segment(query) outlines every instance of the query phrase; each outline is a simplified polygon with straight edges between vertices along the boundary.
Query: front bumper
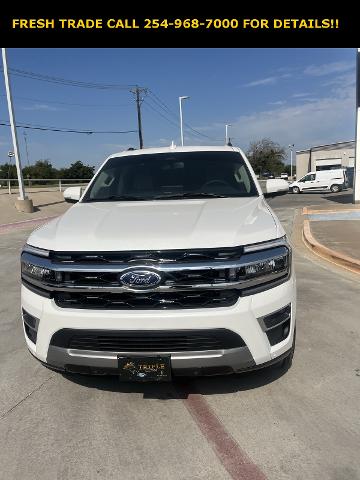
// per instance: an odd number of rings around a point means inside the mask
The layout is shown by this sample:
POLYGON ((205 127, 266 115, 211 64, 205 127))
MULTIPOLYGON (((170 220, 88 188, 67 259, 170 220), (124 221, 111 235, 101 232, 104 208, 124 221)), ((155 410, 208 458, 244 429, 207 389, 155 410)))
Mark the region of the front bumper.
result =
MULTIPOLYGON (((230 373, 258 368, 281 359, 289 353, 293 344, 296 312, 296 293, 295 278, 293 274, 288 281, 267 291, 240 298, 236 304, 231 307, 178 310, 135 310, 131 311, 70 309, 58 307, 53 300, 38 296, 22 285, 22 308, 31 315, 39 319, 37 330, 36 344, 25 335, 28 348, 33 355, 43 363, 58 370, 85 373, 102 373, 117 374, 117 355, 144 355, 144 352, 92 351, 58 347, 50 344, 54 334, 62 329, 88 330, 93 329, 126 331, 131 330, 154 330, 211 329, 223 328, 236 333, 244 340, 245 346, 220 350, 170 352, 172 368, 175 375, 187 374, 193 372, 200 375, 205 374, 230 373), (291 303, 291 317, 289 335, 284 339, 272 347, 258 320, 284 307, 291 303)), ((161 354, 155 350, 147 355, 161 354)))

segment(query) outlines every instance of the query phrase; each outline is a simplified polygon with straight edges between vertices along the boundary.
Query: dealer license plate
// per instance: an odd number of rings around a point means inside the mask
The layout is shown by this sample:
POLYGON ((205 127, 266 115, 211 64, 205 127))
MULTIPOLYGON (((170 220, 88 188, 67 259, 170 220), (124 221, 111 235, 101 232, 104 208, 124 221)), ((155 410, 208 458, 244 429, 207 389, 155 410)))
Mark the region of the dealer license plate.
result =
POLYGON ((146 356, 138 356, 126 357, 118 356, 119 375, 121 380, 128 381, 171 381, 171 359, 170 355, 165 355, 163 356, 152 356, 154 357, 146 356))

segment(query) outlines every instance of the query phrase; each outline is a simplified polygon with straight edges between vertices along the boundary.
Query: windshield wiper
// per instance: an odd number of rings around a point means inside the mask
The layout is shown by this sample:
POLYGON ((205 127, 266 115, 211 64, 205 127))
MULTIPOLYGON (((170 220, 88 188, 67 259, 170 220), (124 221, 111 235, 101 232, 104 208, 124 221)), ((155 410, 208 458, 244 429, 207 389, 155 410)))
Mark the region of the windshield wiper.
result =
POLYGON ((154 199, 173 199, 192 198, 225 198, 228 196, 219 194, 203 192, 187 192, 185 193, 168 194, 156 196, 155 195, 154 199))
POLYGON ((83 201, 88 202, 98 202, 117 201, 135 201, 148 200, 148 198, 138 196, 126 195, 112 195, 110 196, 105 198, 101 198, 87 199, 83 201))

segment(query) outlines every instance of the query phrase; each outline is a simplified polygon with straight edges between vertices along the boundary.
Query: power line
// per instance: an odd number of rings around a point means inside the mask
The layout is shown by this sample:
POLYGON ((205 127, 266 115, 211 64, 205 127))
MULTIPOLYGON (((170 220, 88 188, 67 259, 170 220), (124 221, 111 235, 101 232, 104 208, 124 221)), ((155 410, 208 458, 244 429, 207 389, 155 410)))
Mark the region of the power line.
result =
MULTIPOLYGON (((151 90, 149 90, 150 95, 152 94, 154 98, 150 97, 152 101, 165 111, 166 111, 171 114, 177 118, 177 116, 173 110, 171 110, 169 106, 164 102, 151 90)), ((190 125, 184 121, 184 125, 190 130, 196 134, 214 141, 223 141, 219 139, 207 135, 202 133, 195 129, 190 125)))
MULTIPOLYGON (((163 118, 169 123, 177 129, 179 128, 179 123, 175 123, 172 119, 169 118, 160 111, 155 108, 154 107, 154 106, 145 101, 144 104, 145 106, 150 108, 159 115, 163 118)), ((197 137, 198 136, 191 132, 188 132, 188 135, 192 137, 197 137)))
MULTIPOLYGON (((131 103, 121 104, 115 105, 105 104, 86 104, 76 103, 62 102, 44 99, 40 99, 18 96, 13 97, 16 99, 35 102, 40 102, 56 104, 70 106, 92 107, 113 108, 124 107, 128 107, 132 106, 131 103)), ((0 96, 4 97, 7 95, 3 94, 0 94, 0 96)))
POLYGON ((170 123, 178 129, 179 128, 179 124, 177 124, 155 108, 154 107, 154 106, 150 104, 146 101, 144 101, 144 105, 145 105, 150 108, 159 115, 163 118, 169 123, 170 123))
MULTIPOLYGON (((20 128, 35 130, 48 131, 60 132, 67 133, 89 134, 118 134, 137 133, 137 130, 117 131, 103 131, 89 130, 73 129, 53 127, 39 126, 28 124, 22 124, 18 123, 16 126, 20 128)), ((0 126, 10 126, 9 122, 4 122, 0 121, 0 126)))
POLYGON ((78 87, 107 90, 107 89, 124 90, 128 90, 132 88, 136 88, 138 86, 134 84, 123 85, 119 84, 109 84, 90 82, 86 82, 75 80, 67 79, 60 77, 51 76, 38 73, 11 68, 10 71, 12 75, 45 82, 78 87))
MULTIPOLYGON (((45 82, 63 85, 70 86, 94 89, 108 90, 112 89, 113 90, 146 90, 153 97, 149 97, 155 104, 168 114, 169 114, 177 118, 177 116, 172 109, 151 90, 140 87, 134 84, 123 85, 119 84, 109 84, 90 82, 86 82, 75 80, 67 79, 60 77, 46 75, 34 72, 11 68, 10 71, 12 75, 45 82)), ((215 141, 221 141, 218 139, 207 135, 195 129, 190 125, 184 121, 184 125, 196 135, 215 141)), ((87 131, 71 131, 71 133, 92 133, 87 131)), ((55 129, 52 131, 64 131, 61 129, 55 129)), ((108 132, 111 133, 123 133, 121 132, 108 132)), ((96 133, 107 133, 105 132, 93 132, 96 133)), ((157 110, 155 110, 159 114, 161 113, 157 110)), ((53 100, 52 103, 56 103, 53 100)), ((72 104, 76 106, 78 104, 72 104)))

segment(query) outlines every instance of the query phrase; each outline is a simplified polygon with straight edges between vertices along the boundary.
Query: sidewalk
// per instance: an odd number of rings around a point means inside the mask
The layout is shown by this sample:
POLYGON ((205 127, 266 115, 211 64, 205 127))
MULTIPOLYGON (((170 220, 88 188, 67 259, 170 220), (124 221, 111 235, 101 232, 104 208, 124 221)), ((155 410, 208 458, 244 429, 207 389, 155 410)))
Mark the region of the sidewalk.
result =
POLYGON ((303 238, 306 245, 316 254, 353 272, 360 273, 360 205, 339 205, 335 207, 319 208, 304 207, 303 212, 304 217, 303 238))
POLYGON ((18 224, 18 226, 35 223, 40 219, 44 219, 48 217, 54 217, 60 215, 70 208, 71 204, 65 202, 62 193, 58 191, 49 189, 44 191, 30 191, 28 195, 33 201, 34 207, 34 212, 30 213, 18 212, 15 207, 14 203, 17 197, 16 193, 10 195, 3 190, 0 190, 0 226, 2 230, 10 228, 13 228, 8 224, 18 224))

